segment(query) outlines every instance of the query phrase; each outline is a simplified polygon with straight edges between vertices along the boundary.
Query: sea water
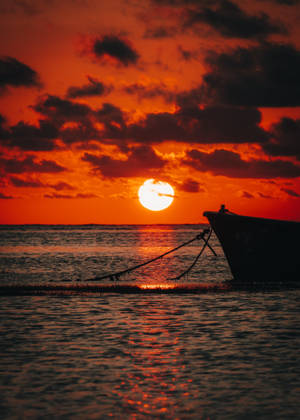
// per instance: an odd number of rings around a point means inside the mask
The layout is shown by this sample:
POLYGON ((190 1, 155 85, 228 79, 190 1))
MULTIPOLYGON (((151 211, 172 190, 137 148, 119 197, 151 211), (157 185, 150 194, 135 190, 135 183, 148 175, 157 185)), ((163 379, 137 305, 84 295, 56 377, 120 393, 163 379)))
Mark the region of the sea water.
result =
POLYGON ((208 247, 191 271, 179 280, 172 279, 189 268, 199 253, 204 241, 196 240, 178 251, 119 278, 116 283, 104 278, 101 282, 94 279, 138 265, 194 238, 205 226, 198 225, 120 226, 96 225, 74 226, 0 226, 0 348, 0 419, 274 419, 298 419, 300 406, 300 365, 299 361, 300 333, 299 326, 300 290, 239 291, 224 287, 231 274, 220 246, 214 235, 209 242, 218 255, 216 258, 208 247))

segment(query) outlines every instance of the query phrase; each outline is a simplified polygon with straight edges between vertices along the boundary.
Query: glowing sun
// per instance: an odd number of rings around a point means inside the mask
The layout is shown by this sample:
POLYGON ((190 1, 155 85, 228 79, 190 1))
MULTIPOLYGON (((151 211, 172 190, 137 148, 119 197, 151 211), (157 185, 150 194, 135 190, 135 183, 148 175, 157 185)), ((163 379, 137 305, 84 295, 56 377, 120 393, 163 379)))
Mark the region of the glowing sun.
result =
POLYGON ((158 211, 163 210, 170 206, 174 198, 174 191, 171 185, 165 182, 159 181, 152 179, 147 179, 144 183, 139 189, 138 194, 140 203, 146 208, 153 211, 158 211))

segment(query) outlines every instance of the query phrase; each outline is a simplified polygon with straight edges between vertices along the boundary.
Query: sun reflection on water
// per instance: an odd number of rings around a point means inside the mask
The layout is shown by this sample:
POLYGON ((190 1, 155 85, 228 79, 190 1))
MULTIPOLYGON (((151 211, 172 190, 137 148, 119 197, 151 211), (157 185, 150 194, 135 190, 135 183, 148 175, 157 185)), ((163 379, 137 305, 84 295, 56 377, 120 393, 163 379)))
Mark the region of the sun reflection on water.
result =
POLYGON ((168 289, 175 289, 176 287, 176 285, 163 283, 161 284, 143 284, 139 285, 139 288, 145 290, 152 289, 150 290, 161 289, 165 290, 168 289))
MULTIPOLYGON (((178 309, 163 299, 159 297, 152 302, 148 300, 140 303, 134 310, 135 314, 139 320, 137 325, 131 325, 131 332, 135 330, 128 340, 128 351, 130 355, 130 368, 121 374, 119 383, 114 391, 117 395, 125 412, 133 419, 143 418, 145 417, 171 419, 179 418, 176 414, 180 413, 182 401, 188 405, 188 397, 197 398, 198 391, 195 386, 184 361, 185 350, 180 336, 180 332, 183 325, 180 319, 176 316, 178 309)), ((144 288, 166 286, 172 287, 172 285, 150 284, 142 284, 144 288)), ((184 409, 186 413, 190 409, 185 405, 184 409)))

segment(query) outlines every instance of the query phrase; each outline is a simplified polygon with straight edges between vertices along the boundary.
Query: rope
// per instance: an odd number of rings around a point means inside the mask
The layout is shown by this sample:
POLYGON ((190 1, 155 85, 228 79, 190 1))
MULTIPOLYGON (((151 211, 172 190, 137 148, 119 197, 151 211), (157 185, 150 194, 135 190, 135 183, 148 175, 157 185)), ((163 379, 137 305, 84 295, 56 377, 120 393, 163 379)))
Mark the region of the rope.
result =
MULTIPOLYGON (((208 240, 206 240, 205 237, 206 234, 209 233, 209 240, 211 233, 211 229, 204 229, 203 231, 190 240, 154 258, 147 261, 124 270, 109 274, 104 275, 99 277, 95 277, 87 280, 88 281, 98 281, 106 279, 110 279, 112 281, 119 281, 121 276, 129 273, 139 268, 149 264, 159 259, 160 259, 169 254, 176 251, 181 248, 188 245, 193 242, 197 240, 204 240, 205 243, 201 253, 202 253, 205 247, 208 246, 215 256, 216 254, 212 247, 208 244, 208 240)), ((197 257, 199 258, 201 254, 197 257)))
POLYGON ((179 275, 178 276, 171 279, 169 280, 178 280, 180 279, 189 273, 196 264, 202 254, 207 246, 212 250, 215 256, 217 255, 213 249, 212 249, 208 243, 212 233, 212 229, 211 231, 210 229, 208 238, 206 240, 204 237, 202 238, 204 241, 205 242, 199 253, 196 257, 192 264, 184 271, 179 275))

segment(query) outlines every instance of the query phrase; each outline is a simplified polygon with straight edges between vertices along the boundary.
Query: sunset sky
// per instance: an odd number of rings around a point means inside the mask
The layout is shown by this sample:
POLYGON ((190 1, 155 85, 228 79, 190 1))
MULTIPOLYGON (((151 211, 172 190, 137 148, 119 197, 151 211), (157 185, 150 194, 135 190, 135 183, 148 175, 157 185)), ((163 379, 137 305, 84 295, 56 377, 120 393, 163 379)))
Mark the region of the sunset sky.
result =
POLYGON ((234 212, 249 215, 300 220, 300 0, 62 0, 8 0, 0 4, 0 223, 195 223, 205 221, 201 213, 206 210, 217 210, 222 202, 234 212), (138 201, 137 191, 148 177, 167 182, 175 189, 175 199, 168 209, 158 212, 147 210, 138 201))

